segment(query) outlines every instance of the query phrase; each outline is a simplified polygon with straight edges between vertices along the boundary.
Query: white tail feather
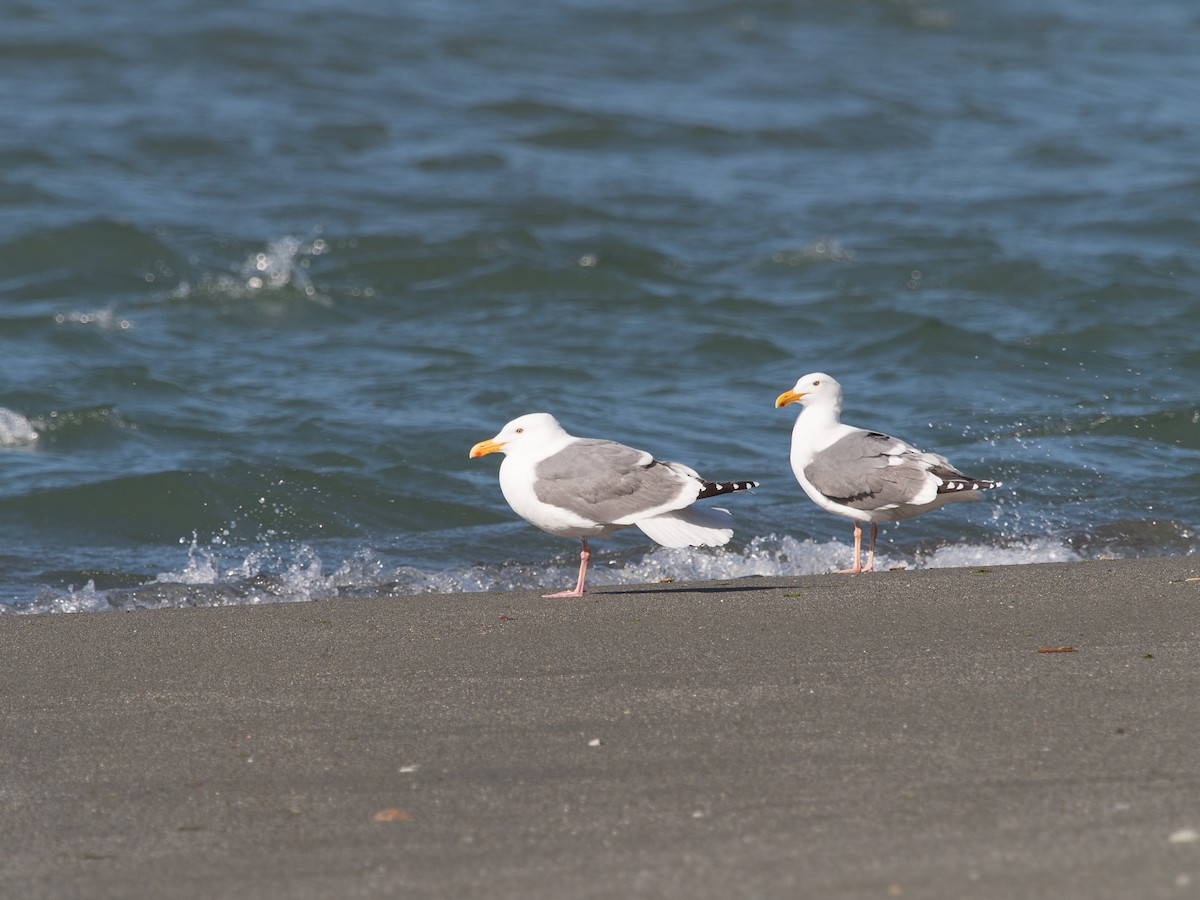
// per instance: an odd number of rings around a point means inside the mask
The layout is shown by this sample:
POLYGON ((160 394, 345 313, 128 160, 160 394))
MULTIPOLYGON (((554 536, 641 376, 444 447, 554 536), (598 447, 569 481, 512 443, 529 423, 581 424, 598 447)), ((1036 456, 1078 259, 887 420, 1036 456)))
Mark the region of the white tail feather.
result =
POLYGON ((677 548, 692 546, 718 546, 727 543, 733 535, 732 516, 727 510, 718 508, 689 507, 681 510, 671 511, 634 523, 643 532, 661 545, 677 548))

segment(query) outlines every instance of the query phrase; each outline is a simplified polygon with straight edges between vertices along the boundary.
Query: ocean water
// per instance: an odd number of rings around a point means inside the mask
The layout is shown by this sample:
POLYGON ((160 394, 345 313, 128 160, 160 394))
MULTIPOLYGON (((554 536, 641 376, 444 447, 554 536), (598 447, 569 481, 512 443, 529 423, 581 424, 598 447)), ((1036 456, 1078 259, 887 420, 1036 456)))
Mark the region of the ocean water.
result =
POLYGON ((823 572, 849 563, 851 523, 818 510, 797 487, 786 460, 795 407, 774 410, 773 398, 809 370, 833 373, 846 387, 845 420, 897 435, 1005 486, 986 498, 881 529, 880 566, 980 565, 1194 552, 1200 517, 1200 116, 1200 8, 1190 2, 907 0, 496 3, 160 2, 144 5, 17 0, 0 34, 0 613, 268 602, 378 594, 569 586, 579 546, 537 531, 507 509, 496 482, 497 456, 469 461, 466 451, 519 413, 549 410, 574 434, 620 439, 713 477, 759 479, 760 489, 727 499, 739 531, 719 550, 666 551, 633 529, 596 544, 590 584, 823 572))

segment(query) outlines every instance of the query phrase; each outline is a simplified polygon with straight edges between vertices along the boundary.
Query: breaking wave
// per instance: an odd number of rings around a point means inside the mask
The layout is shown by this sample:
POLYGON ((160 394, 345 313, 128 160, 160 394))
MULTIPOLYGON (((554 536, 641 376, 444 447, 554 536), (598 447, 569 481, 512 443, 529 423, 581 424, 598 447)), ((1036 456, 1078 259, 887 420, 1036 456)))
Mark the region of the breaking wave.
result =
MULTIPOLYGON (((0 614, 69 612, 241 605, 425 594, 561 589, 574 581, 578 563, 572 553, 547 563, 513 562, 434 571, 408 566, 390 566, 375 552, 362 551, 330 567, 310 545, 300 544, 283 553, 267 549, 252 551, 239 558, 192 541, 186 563, 177 570, 159 573, 154 579, 136 587, 97 588, 95 576, 63 588, 43 587, 31 602, 0 604, 0 614)), ((589 573, 589 587, 639 584, 725 581, 743 578, 805 576, 831 572, 848 564, 852 549, 846 544, 772 535, 753 539, 742 549, 699 550, 660 548, 630 558, 619 552, 596 552, 589 573)), ((1000 545, 943 545, 909 554, 886 547, 875 556, 878 571, 1076 561, 1086 558, 1068 544, 1047 538, 1015 541, 1000 545)))

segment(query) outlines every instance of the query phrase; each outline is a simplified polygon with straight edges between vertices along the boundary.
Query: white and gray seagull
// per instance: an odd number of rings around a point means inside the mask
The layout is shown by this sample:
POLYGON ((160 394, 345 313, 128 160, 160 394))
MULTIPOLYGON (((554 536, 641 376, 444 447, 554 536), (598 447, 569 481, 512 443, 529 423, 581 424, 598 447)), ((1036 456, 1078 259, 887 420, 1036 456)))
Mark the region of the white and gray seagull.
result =
POLYGON ((804 406, 793 428, 790 458, 794 474, 807 495, 823 509, 854 520, 854 565, 844 573, 872 572, 878 523, 909 518, 949 503, 978 499, 983 491, 1000 486, 1001 482, 970 478, 954 467, 941 455, 921 451, 896 438, 841 423, 842 385, 825 373, 811 373, 800 378, 793 388, 779 395, 775 402, 776 409, 798 401, 804 406), (861 566, 862 522, 871 522, 867 566, 861 566))
POLYGON ((472 446, 470 459, 499 451, 506 455, 498 473, 503 496, 516 513, 535 526, 555 536, 580 538, 582 547, 576 588, 544 597, 582 597, 590 554, 588 538, 605 536, 623 527, 636 526, 659 544, 670 547, 723 545, 732 538, 731 514, 725 509, 692 507, 696 500, 753 488, 757 481, 709 482, 683 464, 656 460, 651 454, 609 440, 577 438, 566 432, 552 415, 534 412, 508 422, 495 437, 472 446))

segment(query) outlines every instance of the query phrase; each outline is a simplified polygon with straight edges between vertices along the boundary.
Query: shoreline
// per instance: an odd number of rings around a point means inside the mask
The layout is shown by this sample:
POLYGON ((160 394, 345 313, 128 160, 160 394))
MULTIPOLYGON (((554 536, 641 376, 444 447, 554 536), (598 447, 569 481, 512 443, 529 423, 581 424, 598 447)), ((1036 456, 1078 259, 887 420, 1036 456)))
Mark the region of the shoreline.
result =
POLYGON ((544 600, 535 592, 427 594, 256 605, 0 617, 5 752, 0 767, 3 893, 23 897, 733 897, 1169 897, 1200 887, 1200 691, 1200 580, 1200 559, 1149 558, 595 588, 580 599, 544 600))

